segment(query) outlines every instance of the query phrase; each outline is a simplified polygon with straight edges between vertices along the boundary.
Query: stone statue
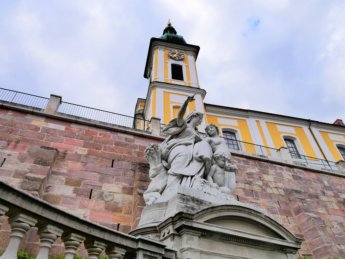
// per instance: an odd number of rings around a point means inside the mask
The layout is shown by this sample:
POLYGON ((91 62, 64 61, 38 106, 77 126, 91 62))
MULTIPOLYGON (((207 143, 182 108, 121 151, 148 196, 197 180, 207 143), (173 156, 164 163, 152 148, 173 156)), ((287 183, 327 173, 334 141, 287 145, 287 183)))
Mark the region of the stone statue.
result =
POLYGON ((224 139, 220 137, 219 136, 219 132, 218 127, 213 124, 209 124, 205 129, 206 132, 208 136, 205 139, 210 145, 212 149, 213 155, 213 156, 222 155, 226 157, 228 157, 230 156, 230 152, 228 147, 224 139))
POLYGON ((231 164, 229 159, 231 155, 225 141, 218 134, 218 128, 212 124, 206 127, 207 137, 203 137, 198 131, 197 127, 201 124, 203 118, 203 114, 198 112, 192 112, 184 118, 188 104, 194 100, 194 96, 189 96, 181 107, 176 118, 171 121, 162 131, 169 136, 159 145, 149 145, 145 151, 145 156, 149 162, 150 168, 149 174, 152 181, 144 195, 144 199, 147 205, 149 205, 159 201, 160 197, 167 196, 176 193, 180 187, 193 188, 200 189, 207 184, 211 186, 210 188, 219 188, 224 193, 229 193, 233 192, 234 186, 231 187, 226 185, 226 173, 234 171, 235 167, 231 164))
POLYGON ((147 147, 145 151, 145 156, 149 163, 150 167, 149 172, 149 176, 151 181, 147 189, 144 194, 144 199, 146 204, 149 205, 153 204, 160 196, 166 185, 167 181, 167 173, 165 168, 162 163, 161 156, 161 152, 160 147, 156 144, 152 144, 147 147))
POLYGON ((210 171, 207 175, 207 179, 214 187, 219 187, 222 192, 232 194, 236 186, 235 175, 236 165, 231 163, 231 154, 227 145, 224 139, 219 136, 219 132, 218 127, 213 124, 209 124, 205 129, 208 136, 205 139, 210 145, 212 147, 213 155, 213 162, 210 171), (226 175, 228 175, 228 180, 226 185, 226 175))

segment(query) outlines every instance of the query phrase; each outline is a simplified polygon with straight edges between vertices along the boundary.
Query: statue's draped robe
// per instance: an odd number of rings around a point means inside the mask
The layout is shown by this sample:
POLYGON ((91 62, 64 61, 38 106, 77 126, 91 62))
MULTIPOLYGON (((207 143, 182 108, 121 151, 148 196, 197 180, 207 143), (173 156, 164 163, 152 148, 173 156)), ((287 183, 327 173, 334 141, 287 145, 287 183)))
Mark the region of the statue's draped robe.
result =
POLYGON ((205 172, 205 161, 208 160, 210 161, 212 157, 212 149, 208 143, 201 139, 197 131, 188 124, 180 134, 168 137, 161 145, 162 153, 162 159, 166 164, 168 175, 168 180, 166 188, 167 190, 181 185, 184 186, 192 187, 194 178, 203 177, 205 172))

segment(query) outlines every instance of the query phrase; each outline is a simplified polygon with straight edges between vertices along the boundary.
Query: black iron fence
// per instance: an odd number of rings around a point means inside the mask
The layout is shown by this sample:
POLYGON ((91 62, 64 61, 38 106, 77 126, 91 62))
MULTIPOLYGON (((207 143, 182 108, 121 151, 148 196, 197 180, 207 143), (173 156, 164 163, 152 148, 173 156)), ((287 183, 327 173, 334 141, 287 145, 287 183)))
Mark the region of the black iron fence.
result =
MULTIPOLYGON (((57 112, 64 115, 76 117, 85 120, 93 120, 99 122, 113 125, 117 125, 144 131, 149 130, 150 126, 149 121, 145 120, 141 118, 136 118, 129 116, 112 112, 107 111, 89 107, 66 102, 62 102, 59 107, 57 112)), ((10 104, 14 104, 33 109, 42 111, 48 106, 49 98, 39 96, 25 93, 8 89, 0 88, 0 101, 10 104)))
POLYGON ((39 110, 44 110, 48 104, 49 98, 42 97, 17 91, 1 88, 0 89, 0 99, 2 102, 6 102, 6 103, 19 105, 39 110))
POLYGON ((66 115, 84 119, 97 121, 103 123, 122 126, 130 128, 134 128, 140 130, 149 130, 149 121, 139 118, 137 118, 121 114, 116 113, 94 108, 89 107, 75 104, 66 102, 62 102, 59 107, 57 111, 58 113, 66 115))
MULTIPOLYGON (((280 157, 279 153, 279 149, 273 148, 252 143, 231 139, 230 140, 225 138, 229 148, 231 151, 248 153, 259 156, 264 157, 280 157)), ((293 153, 289 152, 292 159, 295 164, 305 166, 312 167, 318 169, 326 170, 330 171, 339 172, 339 168, 335 162, 322 159, 308 156, 302 155, 298 153, 293 153)))
POLYGON ((336 162, 326 160, 308 156, 302 155, 296 152, 290 152, 290 154, 293 159, 294 163, 298 165, 302 165, 316 168, 321 169, 332 171, 339 171, 339 169, 336 163, 336 162))
POLYGON ((270 157, 278 157, 279 151, 278 149, 273 148, 256 144, 248 142, 241 141, 233 139, 230 139, 224 138, 228 146, 231 151, 248 153, 264 157, 272 156, 270 157))

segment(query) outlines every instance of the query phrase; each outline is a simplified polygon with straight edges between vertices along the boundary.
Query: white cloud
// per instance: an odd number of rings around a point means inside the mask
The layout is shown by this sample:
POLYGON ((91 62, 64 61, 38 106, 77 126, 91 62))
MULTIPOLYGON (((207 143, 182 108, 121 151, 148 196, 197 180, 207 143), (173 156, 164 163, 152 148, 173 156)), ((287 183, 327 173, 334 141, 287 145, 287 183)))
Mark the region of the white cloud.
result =
POLYGON ((344 117, 345 49, 343 43, 345 39, 344 18, 345 7, 343 1, 294 1, 282 0, 230 1, 182 0, 150 1, 89 1, 83 0, 69 1, 65 0, 48 4, 24 1, 5 6, 0 11, 0 29, 5 32, 0 40, 0 77, 3 88, 5 83, 24 91, 46 96, 50 93, 62 95, 65 100, 132 115, 136 98, 146 96, 147 83, 142 77, 150 37, 159 37, 169 17, 178 32, 183 35, 187 42, 201 46, 198 63, 201 86, 207 90, 206 102, 243 108, 247 108, 330 121, 338 117, 344 117), (225 101, 224 94, 229 97, 225 101), (15 79, 14 74, 20 75, 15 79))

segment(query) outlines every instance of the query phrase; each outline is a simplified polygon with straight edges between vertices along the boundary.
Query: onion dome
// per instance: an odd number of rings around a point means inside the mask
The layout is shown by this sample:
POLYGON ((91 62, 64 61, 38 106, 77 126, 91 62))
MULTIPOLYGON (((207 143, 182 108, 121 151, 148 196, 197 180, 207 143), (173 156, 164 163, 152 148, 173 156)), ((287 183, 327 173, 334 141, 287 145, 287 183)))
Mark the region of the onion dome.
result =
POLYGON ((159 38, 165 40, 169 42, 184 44, 187 44, 183 37, 180 35, 178 35, 175 29, 171 24, 170 20, 169 20, 167 25, 163 32, 163 35, 159 38))

